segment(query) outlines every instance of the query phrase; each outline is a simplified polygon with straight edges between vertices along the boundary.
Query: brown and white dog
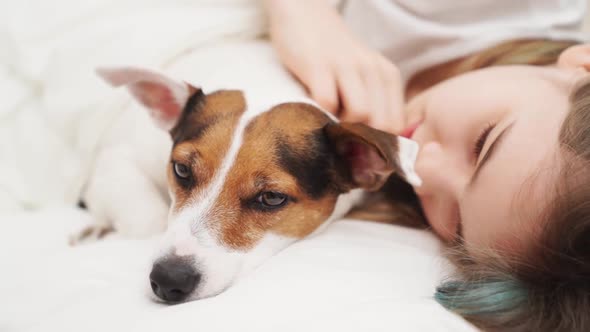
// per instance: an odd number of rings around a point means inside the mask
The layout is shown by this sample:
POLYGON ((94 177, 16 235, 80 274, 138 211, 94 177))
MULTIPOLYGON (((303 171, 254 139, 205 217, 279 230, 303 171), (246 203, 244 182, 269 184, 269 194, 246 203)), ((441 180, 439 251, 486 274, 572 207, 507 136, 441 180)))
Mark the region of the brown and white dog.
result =
POLYGON ((169 132, 173 145, 167 169, 168 185, 171 202, 163 243, 150 275, 151 287, 158 298, 167 302, 175 302, 198 299, 216 295, 231 285, 235 280, 290 244, 319 230, 332 221, 342 217, 365 199, 367 192, 379 190, 388 180, 393 186, 393 191, 411 191, 411 187, 391 174, 396 174, 416 186, 421 182, 412 169, 418 148, 414 142, 376 130, 361 124, 340 123, 331 115, 310 103, 300 102, 269 102, 262 94, 252 95, 242 90, 220 90, 205 94, 200 88, 175 80, 155 71, 128 67, 99 69, 98 74, 113 86, 125 86, 146 109, 159 127, 169 132))

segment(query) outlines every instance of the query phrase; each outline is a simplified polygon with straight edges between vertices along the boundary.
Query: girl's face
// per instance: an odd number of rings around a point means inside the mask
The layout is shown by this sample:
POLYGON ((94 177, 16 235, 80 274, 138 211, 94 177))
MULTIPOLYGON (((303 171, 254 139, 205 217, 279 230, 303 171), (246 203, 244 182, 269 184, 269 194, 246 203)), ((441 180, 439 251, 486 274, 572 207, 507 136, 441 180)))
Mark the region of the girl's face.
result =
POLYGON ((563 53, 559 65, 550 67, 516 66, 493 67, 464 74, 443 82, 423 92, 411 100, 407 106, 409 126, 420 123, 411 137, 422 146, 416 164, 416 169, 424 184, 415 188, 427 218, 434 231, 445 240, 452 241, 461 236, 469 248, 498 247, 511 250, 518 248, 526 236, 531 236, 536 228, 535 220, 547 200, 551 198, 553 185, 559 166, 559 147, 558 138, 560 127, 570 107, 568 97, 575 83, 588 74, 583 66, 562 60, 571 60, 571 52, 583 52, 573 60, 583 60, 590 64, 590 45, 572 48, 563 53))

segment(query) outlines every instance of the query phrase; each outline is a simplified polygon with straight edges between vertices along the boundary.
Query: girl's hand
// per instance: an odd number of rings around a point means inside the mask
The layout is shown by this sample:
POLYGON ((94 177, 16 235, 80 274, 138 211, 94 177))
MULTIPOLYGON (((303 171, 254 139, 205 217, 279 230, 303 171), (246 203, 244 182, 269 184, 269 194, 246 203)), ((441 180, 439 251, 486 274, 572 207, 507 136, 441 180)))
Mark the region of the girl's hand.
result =
POLYGON ((364 46, 347 28, 336 10, 325 0, 265 0, 269 16, 271 40, 284 64, 307 88, 312 98, 328 111, 339 116, 343 121, 362 122, 381 130, 398 133, 406 126, 403 114, 403 98, 401 76, 396 66, 379 53, 364 46))

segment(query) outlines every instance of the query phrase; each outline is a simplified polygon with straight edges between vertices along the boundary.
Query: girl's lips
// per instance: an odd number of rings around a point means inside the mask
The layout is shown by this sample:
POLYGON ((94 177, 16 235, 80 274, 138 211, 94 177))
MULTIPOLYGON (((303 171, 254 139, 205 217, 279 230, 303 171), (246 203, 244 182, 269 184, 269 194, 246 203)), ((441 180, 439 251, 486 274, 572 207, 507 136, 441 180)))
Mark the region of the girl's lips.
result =
POLYGON ((422 122, 423 121, 419 121, 405 128, 400 134, 400 136, 410 139, 413 135, 415 131, 420 125, 422 122))

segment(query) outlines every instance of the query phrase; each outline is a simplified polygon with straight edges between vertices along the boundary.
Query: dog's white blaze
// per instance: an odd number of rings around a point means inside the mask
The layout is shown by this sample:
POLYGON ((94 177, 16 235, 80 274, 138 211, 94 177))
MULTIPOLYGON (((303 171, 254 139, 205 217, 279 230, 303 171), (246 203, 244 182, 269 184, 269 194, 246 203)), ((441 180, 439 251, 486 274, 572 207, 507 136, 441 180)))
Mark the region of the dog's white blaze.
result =
POLYGON ((237 127, 231 140, 231 143, 228 151, 222 162, 221 167, 206 190, 205 189, 197 200, 199 203, 195 207, 191 214, 198 217, 191 223, 191 232, 196 235, 197 235, 207 218, 210 218, 210 212, 222 190, 227 176, 233 166, 243 140, 243 136, 245 129, 251 118, 247 116, 249 112, 245 112, 239 120, 237 127))

